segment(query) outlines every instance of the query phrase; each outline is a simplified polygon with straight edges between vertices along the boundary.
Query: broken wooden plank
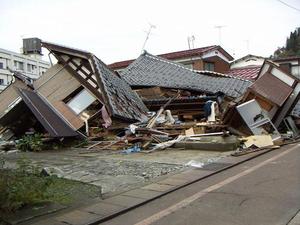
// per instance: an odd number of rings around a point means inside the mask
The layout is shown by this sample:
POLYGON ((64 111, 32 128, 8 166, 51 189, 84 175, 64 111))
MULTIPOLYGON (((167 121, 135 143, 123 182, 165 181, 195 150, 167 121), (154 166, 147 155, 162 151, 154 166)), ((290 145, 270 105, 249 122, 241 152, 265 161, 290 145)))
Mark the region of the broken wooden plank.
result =
POLYGON ((162 114, 165 109, 172 101, 180 96, 180 91, 178 91, 178 94, 172 98, 169 99, 167 103, 162 106, 161 107, 157 113, 156 113, 155 117, 151 118, 147 126, 145 127, 150 128, 152 128, 155 124, 160 115, 162 114))

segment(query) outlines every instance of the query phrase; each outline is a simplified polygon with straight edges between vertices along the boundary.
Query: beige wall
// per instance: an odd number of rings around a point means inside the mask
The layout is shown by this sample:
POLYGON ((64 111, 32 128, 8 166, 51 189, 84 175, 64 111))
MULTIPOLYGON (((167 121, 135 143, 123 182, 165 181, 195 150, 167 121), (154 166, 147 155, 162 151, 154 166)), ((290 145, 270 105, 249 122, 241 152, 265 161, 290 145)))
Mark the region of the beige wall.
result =
POLYGON ((0 116, 4 115, 6 110, 7 110, 9 105, 12 103, 20 96, 16 88, 29 89, 23 82, 17 79, 16 79, 14 83, 6 88, 0 95, 0 116))
POLYGON ((84 123, 80 116, 75 114, 63 101, 63 100, 75 90, 81 86, 79 82, 65 69, 60 65, 56 64, 47 71, 41 78, 34 82, 34 86, 42 96, 46 98, 64 117, 75 129, 78 129, 85 124, 84 123))

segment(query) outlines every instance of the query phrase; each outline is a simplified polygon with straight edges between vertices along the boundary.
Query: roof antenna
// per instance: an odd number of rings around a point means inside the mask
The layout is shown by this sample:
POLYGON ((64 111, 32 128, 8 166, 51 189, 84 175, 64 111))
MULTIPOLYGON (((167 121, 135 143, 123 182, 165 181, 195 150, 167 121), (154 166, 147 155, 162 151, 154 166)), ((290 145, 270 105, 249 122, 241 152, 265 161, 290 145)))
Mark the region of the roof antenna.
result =
POLYGON ((142 53, 144 51, 145 47, 151 33, 151 30, 157 27, 154 25, 149 23, 149 27, 150 26, 148 31, 146 32, 147 36, 146 34, 146 39, 145 39, 142 49, 142 53))
POLYGON ((218 29, 219 37, 219 44, 221 47, 221 35, 222 37, 221 31, 223 27, 227 27, 224 25, 216 25, 214 28, 218 29))
POLYGON ((187 37, 189 50, 192 48, 193 49, 194 49, 194 45, 195 37, 194 35, 190 36, 187 37))

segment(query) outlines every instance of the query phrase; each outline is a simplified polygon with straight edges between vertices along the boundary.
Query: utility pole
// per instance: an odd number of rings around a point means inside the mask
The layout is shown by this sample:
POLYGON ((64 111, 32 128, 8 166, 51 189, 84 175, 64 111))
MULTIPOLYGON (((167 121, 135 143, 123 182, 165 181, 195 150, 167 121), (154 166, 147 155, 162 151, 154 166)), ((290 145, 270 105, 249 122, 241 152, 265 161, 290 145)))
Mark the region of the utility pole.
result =
POLYGON ((220 47, 221 45, 221 40, 222 36, 221 31, 223 27, 227 27, 224 25, 216 25, 215 28, 218 29, 219 43, 220 47))
POLYGON ((152 24, 149 23, 150 26, 148 31, 146 33, 146 38, 143 45, 142 49, 142 53, 145 48, 147 42, 151 33, 151 30, 155 28, 156 28, 156 26, 152 24))

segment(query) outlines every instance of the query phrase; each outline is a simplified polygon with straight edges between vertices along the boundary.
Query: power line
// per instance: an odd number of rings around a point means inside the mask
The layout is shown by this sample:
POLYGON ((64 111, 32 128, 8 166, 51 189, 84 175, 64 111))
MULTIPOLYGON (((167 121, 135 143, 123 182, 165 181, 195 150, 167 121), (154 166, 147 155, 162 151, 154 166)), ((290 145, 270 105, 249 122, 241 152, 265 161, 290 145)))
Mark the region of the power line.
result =
POLYGON ((279 0, 276 0, 279 2, 290 8, 291 8, 300 12, 300 9, 297 8, 291 5, 290 5, 283 1, 279 0))

